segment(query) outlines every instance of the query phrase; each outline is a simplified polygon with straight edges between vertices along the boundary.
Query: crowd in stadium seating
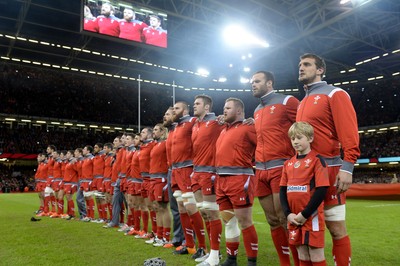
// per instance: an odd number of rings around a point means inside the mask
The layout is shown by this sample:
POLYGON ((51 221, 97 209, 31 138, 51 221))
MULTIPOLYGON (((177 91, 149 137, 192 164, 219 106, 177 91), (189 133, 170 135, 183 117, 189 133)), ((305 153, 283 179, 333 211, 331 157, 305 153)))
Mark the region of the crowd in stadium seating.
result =
MULTIPOLYGON (((70 131, 55 131, 51 130, 47 131, 39 128, 26 129, 28 128, 10 129, 4 127, 0 129, 0 153, 38 153, 43 151, 48 143, 52 143, 61 150, 73 149, 77 147, 83 147, 88 144, 93 145, 97 142, 103 143, 112 141, 116 133, 98 132, 94 133, 85 131, 78 132, 70 131)), ((370 158, 391 157, 400 156, 400 133, 397 131, 389 131, 385 133, 369 135, 361 135, 360 140, 361 158, 370 158)), ((7 183, 11 191, 22 191, 23 187, 27 186, 32 190, 34 185, 30 179, 34 174, 34 166, 28 170, 24 169, 21 176, 12 177, 13 171, 20 171, 20 169, 10 171, 3 167, 0 171, 2 183, 0 185, 0 189, 5 189, 7 183)), ((394 173, 384 171, 368 169, 368 172, 361 169, 356 169, 354 176, 354 183, 389 183, 394 173)), ((400 176, 400 170, 397 174, 400 176)))
MULTIPOLYGON (((29 167, 29 171, 24 167, 13 167, 12 170, 1 167, 0 170, 0 192, 4 193, 7 192, 13 192, 34 191, 35 187, 34 172, 34 167, 29 167)), ((379 169, 365 169, 357 168, 354 172, 353 183, 363 184, 366 183, 391 183, 393 179, 393 173, 400 177, 400 169, 396 169, 384 172, 379 169)))
MULTIPOLYGON (((2 72, 0 80, 0 113, 61 118, 102 123, 137 124, 137 83, 125 81, 84 76, 74 73, 7 65, 2 72)), ((359 126, 365 126, 392 123, 400 121, 400 83, 399 79, 394 78, 389 80, 355 86, 349 88, 343 87, 351 96, 357 113, 359 126)), ((164 110, 171 104, 172 91, 164 88, 148 88, 147 84, 141 91, 141 104, 142 122, 153 125, 162 120, 162 114, 159 110, 164 110)), ((247 103, 246 114, 251 114, 257 104, 249 92, 247 96, 233 95, 242 99, 247 103)), ((179 99, 188 101, 190 104, 193 100, 193 92, 184 91, 178 95, 179 99)), ((215 99, 216 113, 221 112, 223 104, 219 107, 218 97, 211 96, 215 99)), ((225 93, 222 100, 232 96, 225 93)), ((300 94, 294 96, 301 98, 300 94)))
MULTIPOLYGON (((136 83, 118 82, 108 79, 101 80, 68 73, 29 68, 5 66, 0 79, 0 113, 69 119, 81 121, 90 121, 102 123, 131 124, 137 124, 137 96, 136 83)), ((141 94, 142 102, 141 106, 143 114, 152 114, 146 116, 146 121, 157 123, 162 119, 162 114, 157 113, 160 106, 169 107, 171 99, 168 95, 163 95, 167 91, 154 91, 144 90, 141 94), (159 105, 147 104, 150 98, 159 105)))
POLYGON ((38 128, 24 128, 12 129, 0 128, 0 152, 5 153, 22 153, 29 154, 42 152, 49 143, 54 143, 61 150, 65 150, 84 146, 88 144, 93 144, 97 142, 107 142, 113 138, 115 134, 106 133, 104 132, 95 134, 92 132, 83 131, 79 132, 67 131, 68 132, 60 131, 45 130, 38 128))
MULTIPOLYGON (((79 147, 83 147, 88 144, 94 145, 94 143, 99 142, 105 143, 113 139, 115 133, 84 131, 83 130, 78 132, 74 131, 48 130, 48 131, 38 128, 25 128, 11 129, 0 126, 0 152, 5 153, 24 153, 29 154, 42 152, 44 148, 48 143, 52 143, 61 150, 65 150, 79 147)), ((363 135, 360 136, 360 144, 361 154, 360 158, 375 158, 400 156, 400 135, 399 131, 389 131, 381 134, 363 135)))
MULTIPOLYGON (((101 79, 65 72, 9 65, 5 65, 0 78, 0 113, 67 119, 78 121, 90 121, 99 123, 137 124, 137 84, 109 79, 101 79)), ((111 133, 87 131, 70 131, 44 130, 40 128, 26 128, 10 129, 3 126, 0 130, 0 153, 40 153, 48 143, 52 143, 61 150, 78 147, 99 142, 108 142, 113 139, 115 133, 111 133)), ((343 88, 351 95, 353 103, 357 111, 359 126, 363 126, 399 122, 400 118, 400 83, 399 78, 368 84, 362 87, 353 88, 343 88)), ((389 131, 381 134, 361 135, 360 147, 361 151, 361 158, 374 158, 400 156, 400 133, 396 131, 389 131)), ((142 116, 142 124, 153 125, 161 121, 163 113, 159 110, 165 110, 171 103, 172 92, 165 89, 142 90, 141 100, 142 116)), ((9 174, 3 174, 1 180, 3 189, 5 180, 16 189, 21 182, 27 183, 26 177, 21 179, 11 178, 9 174)), ((378 174, 371 174, 363 173, 357 182, 368 182, 371 178, 375 181, 388 182, 386 177, 381 178, 378 174)), ((193 93, 179 95, 190 103, 193 99, 193 93)), ((223 99, 215 99, 215 106, 221 103, 227 96, 223 99)), ((252 101, 247 108, 251 111, 255 105, 252 101)))
POLYGON ((398 122, 400 121, 400 105, 398 104, 400 100, 400 79, 395 79, 383 80, 378 82, 366 84, 362 86, 359 85, 353 89, 347 90, 351 96, 353 104, 357 112, 358 122, 359 126, 367 126, 398 122))
POLYGON ((386 133, 367 135, 362 135, 360 139, 361 158, 374 158, 389 157, 393 157, 400 156, 400 135, 399 131, 390 131, 386 133))
POLYGON ((17 192, 30 191, 34 191, 35 187, 34 173, 31 167, 24 167, 18 166, 20 167, 8 166, 0 165, 0 192, 17 192))
POLYGON ((358 168, 354 171, 353 182, 354 183, 360 184, 377 183, 384 183, 388 184, 392 182, 394 175, 399 176, 400 174, 400 169, 393 169, 385 171, 384 171, 380 169, 362 168, 358 168))

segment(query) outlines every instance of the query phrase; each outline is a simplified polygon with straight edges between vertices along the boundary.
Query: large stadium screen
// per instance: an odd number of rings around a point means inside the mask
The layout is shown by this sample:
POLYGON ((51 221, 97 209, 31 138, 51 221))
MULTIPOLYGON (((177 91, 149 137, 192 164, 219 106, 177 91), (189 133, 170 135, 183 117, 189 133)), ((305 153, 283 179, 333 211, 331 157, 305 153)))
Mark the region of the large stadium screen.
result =
POLYGON ((109 36, 122 40, 160 47, 167 48, 167 14, 156 10, 143 7, 133 2, 119 1, 108 1, 82 0, 82 19, 81 28, 82 32, 104 36, 109 36))

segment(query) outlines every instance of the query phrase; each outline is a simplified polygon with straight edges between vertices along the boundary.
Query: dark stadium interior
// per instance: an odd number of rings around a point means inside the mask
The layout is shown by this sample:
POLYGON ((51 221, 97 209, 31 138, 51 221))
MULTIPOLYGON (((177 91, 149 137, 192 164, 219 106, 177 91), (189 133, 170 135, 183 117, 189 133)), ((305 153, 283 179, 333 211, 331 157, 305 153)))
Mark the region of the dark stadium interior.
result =
POLYGON ((339 0, 331 1, 298 0, 294 1, 200 1, 179 1, 175 0, 159 1, 125 1, 161 11, 168 14, 168 49, 159 49, 123 43, 108 39, 93 37, 80 33, 80 23, 81 1, 17 0, 19 1, 1 0, 0 6, 3 11, 0 17, 0 32, 15 37, 31 38, 50 43, 91 50, 110 55, 115 55, 180 69, 196 71, 199 66, 206 67, 210 73, 209 79, 147 65, 69 49, 0 37, 1 55, 11 57, 114 74, 136 77, 140 74, 142 78, 170 83, 174 80, 185 87, 216 86, 211 80, 223 74, 229 80, 221 87, 233 89, 240 88, 236 77, 240 75, 244 63, 241 58, 242 54, 252 53, 253 57, 247 64, 252 70, 265 69, 273 71, 276 76, 276 87, 281 88, 299 87, 297 80, 298 56, 305 52, 312 52, 325 57, 328 65, 327 80, 332 83, 351 80, 365 81, 369 78, 382 75, 386 78, 399 71, 400 62, 398 53, 391 53, 399 48, 400 37, 399 30, 400 19, 398 15, 400 3, 394 0, 378 1, 357 1, 342 6, 339 0), (250 48, 233 50, 226 47, 220 36, 225 24, 242 22, 271 44, 269 48, 250 48), (354 64, 376 56, 381 58, 356 66, 354 64), (355 68, 357 71, 343 73, 339 71, 355 68), (233 68, 227 69, 230 63, 234 64, 233 68))
MULTIPOLYGON (((191 104, 195 95, 204 93, 213 97, 216 114, 221 113, 224 100, 229 97, 242 98, 246 105, 246 116, 251 116, 258 102, 251 94, 249 83, 239 83, 240 77, 250 78, 253 72, 260 70, 273 71, 276 79, 275 88, 300 99, 304 96, 302 85, 297 81, 299 55, 309 52, 321 55, 327 62, 326 81, 344 89, 350 94, 357 114, 361 135, 361 158, 400 157, 400 140, 398 128, 400 120, 400 0, 353 1, 343 6, 339 0, 278 0, 228 1, 206 0, 202 1, 188 0, 125 0, 133 5, 161 11, 168 15, 168 48, 164 49, 81 33, 81 1, 21 0, 0 0, 0 68, 1 72, 0 85, 0 153, 37 153, 50 143, 61 149, 109 141, 120 130, 84 128, 20 122, 21 118, 89 124, 138 129, 138 91, 140 78, 140 125, 152 126, 161 121, 164 112, 174 99, 187 101, 191 104), (250 30, 269 42, 269 48, 255 47, 236 49, 226 46, 221 38, 222 30, 227 24, 243 22, 250 30), (210 74, 205 77, 197 73, 199 67, 206 68, 210 74), (227 77, 227 82, 217 82, 220 76, 227 77), (5 117, 13 117, 16 121, 6 121, 5 117), (244 72, 243 67, 249 67, 251 72, 244 72), (253 57, 241 58, 251 53, 253 57)), ((2 162, 2 180, 9 179, 13 170, 23 168, 20 172, 27 176, 31 168, 2 162)), ((395 166, 382 170, 379 165, 359 173, 363 176, 380 176, 382 172, 399 173, 399 168, 395 166)), ((83 1, 93 5, 101 5, 102 1, 83 1)))

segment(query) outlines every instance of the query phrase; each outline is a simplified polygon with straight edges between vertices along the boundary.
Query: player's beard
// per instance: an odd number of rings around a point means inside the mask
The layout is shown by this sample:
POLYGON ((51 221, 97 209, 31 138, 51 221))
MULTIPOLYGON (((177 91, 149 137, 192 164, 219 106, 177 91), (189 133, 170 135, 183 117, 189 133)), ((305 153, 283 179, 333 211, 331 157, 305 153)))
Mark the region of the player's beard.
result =
POLYGON ((112 14, 109 12, 102 12, 100 13, 106 17, 108 17, 112 14))
POLYGON ((317 75, 316 74, 310 77, 303 76, 305 77, 303 79, 300 75, 299 78, 299 82, 304 83, 302 84, 307 85, 313 83, 316 79, 317 75))
POLYGON ((172 125, 172 120, 165 120, 167 121, 163 121, 163 125, 164 127, 168 127, 172 125))
POLYGON ((173 115, 172 122, 179 122, 179 120, 182 116, 183 118, 183 112, 179 113, 175 115, 173 115))

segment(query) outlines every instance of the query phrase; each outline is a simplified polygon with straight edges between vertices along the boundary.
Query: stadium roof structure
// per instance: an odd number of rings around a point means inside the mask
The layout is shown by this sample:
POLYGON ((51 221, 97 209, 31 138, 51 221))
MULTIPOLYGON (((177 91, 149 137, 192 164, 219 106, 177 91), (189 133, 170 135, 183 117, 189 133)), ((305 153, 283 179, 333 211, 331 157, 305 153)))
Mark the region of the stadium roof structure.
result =
POLYGON ((342 5, 340 0, 173 0, 124 0, 127 2, 151 9, 159 10, 168 15, 168 49, 162 49, 97 37, 80 32, 81 16, 81 1, 27 0, 0 0, 0 50, 1 62, 12 61, 23 63, 34 62, 38 65, 47 67, 56 66, 75 71, 84 70, 89 74, 99 73, 110 76, 137 77, 151 81, 157 85, 170 84, 174 81, 183 87, 239 88, 251 86, 239 82, 239 76, 249 76, 257 70, 268 70, 274 72, 276 77, 276 87, 286 88, 300 87, 297 81, 299 55, 308 52, 319 54, 327 60, 327 80, 332 83, 355 82, 366 82, 376 79, 391 77, 400 71, 400 0, 354 0, 342 5), (221 38, 222 29, 230 23, 240 23, 271 45, 267 48, 245 47, 234 49, 227 47, 221 38), (211 73, 206 77, 196 74, 199 66, 206 68, 211 73), (228 80, 224 83, 216 81, 223 76, 228 80), (242 59, 243 55, 250 54, 251 58, 242 59), (250 68, 250 72, 243 72, 244 67, 250 68))

